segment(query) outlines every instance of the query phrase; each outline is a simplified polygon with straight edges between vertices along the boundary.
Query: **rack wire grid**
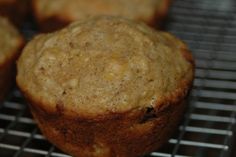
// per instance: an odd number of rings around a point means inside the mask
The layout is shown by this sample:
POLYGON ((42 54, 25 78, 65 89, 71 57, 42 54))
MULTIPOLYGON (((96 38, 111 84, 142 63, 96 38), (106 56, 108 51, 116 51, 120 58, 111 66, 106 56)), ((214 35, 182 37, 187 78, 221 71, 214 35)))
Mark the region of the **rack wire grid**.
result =
MULTIPOLYGON (((236 2, 232 0, 175 0, 172 5, 166 25, 166 29, 185 41, 188 44, 194 55, 196 60, 196 70, 194 86, 189 98, 188 109, 183 120, 175 134, 161 150, 146 155, 146 157, 173 157, 171 156, 181 157, 193 156, 202 157, 207 156, 218 157, 234 156, 232 152, 235 139, 236 109, 236 44, 236 2)), ((20 92, 16 89, 4 103, 0 105, 0 157, 47 157, 51 156, 58 157, 69 157, 48 142, 37 127, 20 92)), ((23 30, 24 34, 29 38, 35 33, 35 29, 30 24, 26 24, 23 30)))

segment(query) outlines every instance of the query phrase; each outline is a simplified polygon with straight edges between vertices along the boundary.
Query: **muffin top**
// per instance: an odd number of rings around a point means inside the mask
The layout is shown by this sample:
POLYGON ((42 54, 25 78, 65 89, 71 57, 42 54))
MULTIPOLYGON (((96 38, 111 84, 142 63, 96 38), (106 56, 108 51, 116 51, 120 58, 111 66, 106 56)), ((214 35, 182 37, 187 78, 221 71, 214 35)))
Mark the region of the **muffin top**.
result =
POLYGON ((71 1, 65 0, 34 0, 34 6, 36 10, 36 14, 41 14, 37 17, 50 17, 59 16, 62 20, 66 20, 73 21, 77 19, 84 19, 90 16, 99 15, 109 15, 122 16, 127 18, 139 20, 150 21, 154 17, 158 10, 162 7, 165 0, 69 0, 71 1))
POLYGON ((21 37, 19 33, 16 29, 6 18, 2 17, 0 17, 0 65, 4 64, 4 62, 12 57, 18 51, 16 51, 21 43, 22 42, 21 37))
POLYGON ((78 115, 86 117, 92 117, 114 113, 123 113, 130 110, 159 105, 184 96, 186 92, 187 85, 191 84, 193 76, 193 70, 192 59, 184 43, 168 33, 157 31, 143 24, 122 18, 105 16, 90 18, 82 21, 76 22, 61 30, 53 33, 40 35, 34 38, 25 48, 18 62, 18 67, 17 82, 22 91, 29 97, 50 112, 55 112, 59 109, 69 115, 78 115))

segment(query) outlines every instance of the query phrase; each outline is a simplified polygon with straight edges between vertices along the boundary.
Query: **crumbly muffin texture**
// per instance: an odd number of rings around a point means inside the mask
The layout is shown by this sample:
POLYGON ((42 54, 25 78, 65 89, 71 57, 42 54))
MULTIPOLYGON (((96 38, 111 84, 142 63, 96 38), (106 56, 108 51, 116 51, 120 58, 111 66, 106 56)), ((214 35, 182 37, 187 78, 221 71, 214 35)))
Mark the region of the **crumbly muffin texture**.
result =
MULTIPOLYGON (((44 109, 53 112, 57 111, 58 107, 63 108, 63 112, 70 115, 77 114, 83 117, 93 117, 106 114, 115 113, 119 113, 150 106, 155 108, 155 105, 161 104, 166 99, 173 96, 179 91, 187 91, 187 89, 182 89, 184 83, 191 83, 193 74, 192 60, 185 59, 188 55, 187 48, 184 43, 170 34, 154 30, 145 25, 122 18, 104 16, 106 17, 96 17, 71 24, 70 26, 56 32, 37 36, 27 45, 18 61, 18 70, 17 81, 22 91, 28 94, 33 99, 47 105, 44 109)), ((64 0, 60 0, 58 4, 63 4, 64 0)), ((176 95, 180 98, 182 95, 176 95)))
POLYGON ((33 5, 36 16, 39 20, 43 20, 47 18, 58 18, 62 21, 70 22, 76 20, 80 20, 88 18, 89 16, 106 15, 116 16, 120 16, 131 19, 144 21, 145 22, 150 23, 154 22, 156 16, 163 16, 167 10, 169 2, 169 0, 69 0, 71 1, 63 0, 34 0, 33 5))
POLYGON ((146 25, 119 17, 102 16, 90 18, 76 22, 61 30, 53 33, 40 35, 34 38, 25 48, 17 64, 18 69, 17 82, 28 102, 32 113, 39 127, 48 140, 62 150, 75 157, 136 157, 146 154, 159 148, 166 142, 177 126, 183 114, 186 105, 185 100, 193 82, 194 64, 193 59, 184 43, 170 34, 152 29, 146 25))
POLYGON ((0 17, 0 52, 0 67, 2 63, 3 65, 5 61, 10 59, 14 54, 15 56, 16 51, 15 51, 19 46, 22 41, 18 39, 21 38, 19 32, 15 29, 13 25, 9 23, 9 22, 6 18, 0 17))

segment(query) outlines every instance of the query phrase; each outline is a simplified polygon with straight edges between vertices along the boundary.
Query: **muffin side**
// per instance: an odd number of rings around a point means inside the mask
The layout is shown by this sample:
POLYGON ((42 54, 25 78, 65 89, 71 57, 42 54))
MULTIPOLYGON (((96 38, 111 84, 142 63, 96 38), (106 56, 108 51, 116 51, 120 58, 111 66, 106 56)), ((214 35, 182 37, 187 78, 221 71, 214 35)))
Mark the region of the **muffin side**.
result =
POLYGON ((3 62, 5 62, 5 63, 0 65, 0 86, 1 90, 0 95, 0 102, 2 102, 10 91, 13 86, 14 84, 15 86, 15 81, 16 67, 15 62, 19 55, 22 48, 24 44, 24 42, 25 41, 21 40, 19 46, 12 52, 15 52, 15 55, 11 57, 13 58, 9 58, 3 62))
POLYGON ((192 84, 194 72, 194 64, 193 59, 185 44, 168 33, 157 32, 145 25, 122 18, 112 17, 97 17, 74 23, 59 32, 38 36, 26 46, 23 53, 18 61, 18 67, 17 84, 29 102, 32 113, 45 136, 53 143, 66 152, 75 156, 93 157, 136 156, 142 155, 160 147, 169 137, 177 125, 186 106, 184 102, 192 84), (25 69, 26 65, 31 66, 31 69, 25 69))
POLYGON ((137 157, 159 149, 170 137, 177 127, 179 122, 182 118, 186 106, 185 101, 172 104, 160 111, 156 108, 149 112, 146 107, 142 110, 132 111, 115 115, 116 114, 106 115, 107 118, 103 117, 94 118, 95 120, 90 119, 86 120, 85 117, 80 118, 70 117, 63 115, 63 110, 58 109, 58 113, 49 113, 41 108, 38 108, 38 102, 32 101, 31 102, 29 96, 27 99, 31 105, 30 106, 33 116, 42 132, 47 138, 52 143, 65 152, 73 156, 78 157, 82 156, 85 157, 137 157))
POLYGON ((158 149, 167 142, 167 141, 176 129, 181 119, 186 108, 186 98, 191 88, 192 84, 183 84, 184 92, 167 99, 161 104, 156 104, 155 107, 147 107, 131 110, 124 113, 112 113, 102 116, 92 117, 83 117, 72 115, 65 115, 64 112, 63 104, 58 104, 56 112, 50 112, 46 109, 41 107, 43 105, 36 101, 25 92, 24 95, 27 99, 33 116, 42 132, 47 138, 52 143, 65 152, 73 156, 78 157, 82 156, 85 157, 136 157, 141 156, 158 149))

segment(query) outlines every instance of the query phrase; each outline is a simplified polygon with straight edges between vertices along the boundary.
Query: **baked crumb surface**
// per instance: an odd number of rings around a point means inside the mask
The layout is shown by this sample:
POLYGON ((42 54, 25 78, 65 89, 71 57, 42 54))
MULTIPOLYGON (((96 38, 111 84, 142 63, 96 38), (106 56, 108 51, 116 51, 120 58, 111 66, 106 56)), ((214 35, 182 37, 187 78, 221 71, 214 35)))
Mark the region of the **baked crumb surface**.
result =
POLYGON ((1 65, 13 55, 17 52, 15 50, 19 45, 19 44, 21 41, 18 39, 21 38, 19 33, 18 32, 14 27, 12 24, 10 24, 8 20, 2 17, 0 17, 0 51, 0 65, 1 65))
POLYGON ((191 63, 187 61, 182 52, 187 49, 184 43, 170 34, 164 32, 156 31, 143 24, 138 23, 125 19, 105 16, 92 18, 74 23, 64 29, 53 33, 40 35, 33 39, 25 48, 18 62, 18 69, 17 82, 21 89, 35 100, 37 100, 43 104, 48 104, 45 108, 51 111, 56 111, 59 109, 66 113, 75 113, 84 116, 96 116, 111 113, 119 113, 150 106, 158 105, 157 102, 162 100, 179 90, 184 82, 192 82, 193 68, 191 63))

